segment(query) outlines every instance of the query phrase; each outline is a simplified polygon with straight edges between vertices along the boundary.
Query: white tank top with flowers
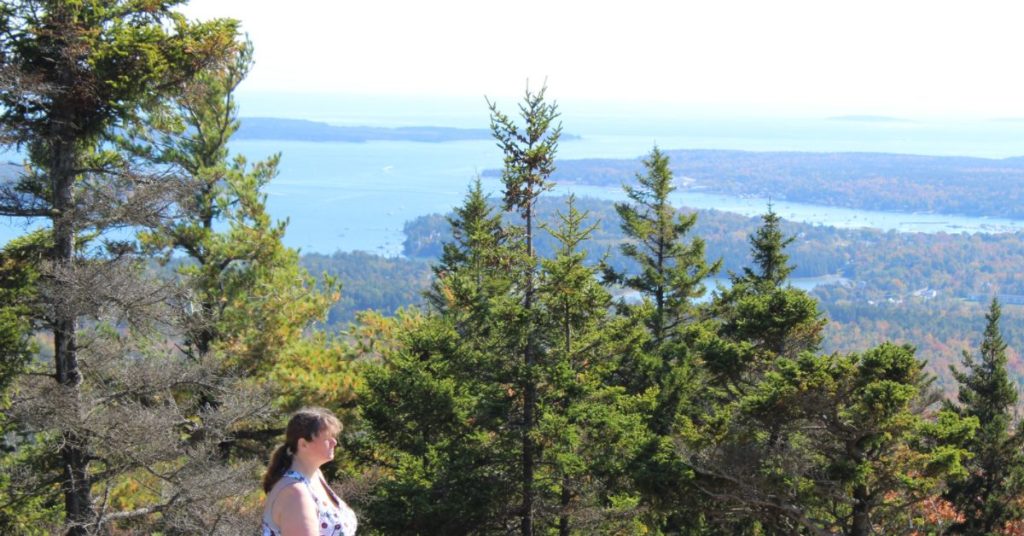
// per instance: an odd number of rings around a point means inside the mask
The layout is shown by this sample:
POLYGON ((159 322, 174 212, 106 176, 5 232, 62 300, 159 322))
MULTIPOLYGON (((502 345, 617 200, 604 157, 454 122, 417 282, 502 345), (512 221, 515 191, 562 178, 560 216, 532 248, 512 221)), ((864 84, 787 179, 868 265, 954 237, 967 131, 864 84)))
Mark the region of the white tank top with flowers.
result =
MULTIPOLYGON (((342 500, 321 480, 323 488, 337 504, 329 500, 323 500, 313 491, 312 483, 297 471, 289 470, 281 478, 290 478, 303 483, 313 499, 317 509, 319 529, 317 533, 321 536, 355 536, 357 525, 357 521, 354 511, 342 500)), ((268 504, 264 511, 262 522, 262 536, 281 536, 282 532, 280 528, 275 525, 271 517, 271 504, 268 504)))

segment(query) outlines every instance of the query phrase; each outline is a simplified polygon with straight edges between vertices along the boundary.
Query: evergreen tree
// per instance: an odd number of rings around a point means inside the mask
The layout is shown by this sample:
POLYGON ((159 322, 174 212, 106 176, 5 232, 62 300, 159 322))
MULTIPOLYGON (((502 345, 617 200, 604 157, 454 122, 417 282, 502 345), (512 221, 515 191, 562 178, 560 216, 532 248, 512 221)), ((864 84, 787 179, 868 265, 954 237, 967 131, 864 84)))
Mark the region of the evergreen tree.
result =
POLYGON ((776 533, 842 534, 852 536, 899 533, 909 528, 909 507, 939 492, 947 475, 960 473, 964 451, 949 444, 970 436, 976 422, 945 412, 927 419, 928 407, 935 401, 929 390, 931 380, 909 347, 887 343, 859 354, 822 356, 806 352, 796 358, 780 357, 772 369, 740 402, 741 410, 733 414, 729 433, 716 450, 705 451, 695 458, 700 484, 711 495, 730 504, 776 533))
POLYGON ((638 273, 632 275, 605 267, 605 280, 638 292, 644 300, 640 305, 629 307, 619 306, 633 317, 643 320, 649 333, 648 340, 629 362, 624 363, 615 380, 634 392, 656 393, 656 407, 647 420, 650 436, 642 454, 631 468, 653 509, 668 518, 658 522, 665 531, 681 531, 699 524, 692 508, 692 489, 686 489, 690 473, 675 454, 672 435, 679 417, 691 413, 700 380, 700 372, 694 365, 693 353, 689 351, 687 342, 700 328, 700 316, 693 301, 705 294, 704 280, 720 268, 720 260, 710 265, 705 261, 703 240, 698 237, 685 241, 696 223, 696 214, 677 214, 668 197, 675 190, 667 156, 655 147, 643 161, 644 173, 635 174, 639 187, 623 186, 631 203, 615 204, 627 242, 621 246, 622 254, 638 266, 638 273))
MULTIPOLYGON (((610 315, 611 298, 596 278, 597 268, 585 266, 586 255, 579 247, 593 228, 584 225, 584 216, 571 204, 557 226, 544 226, 561 245, 552 258, 540 260, 529 252, 533 215, 520 212, 525 226, 499 227, 499 220, 490 213, 477 183, 451 219, 454 242, 447 245, 431 293, 432 313, 400 331, 400 344, 384 354, 382 365, 369 370, 361 409, 371 432, 366 446, 389 470, 368 513, 370 529, 392 534, 506 534, 510 532, 586 533, 614 526, 633 532, 638 502, 624 470, 644 432, 640 409, 651 402, 609 384, 622 356, 643 345, 646 336, 637 323, 610 315)), ((518 164, 508 159, 506 172, 547 176, 535 167, 518 164)), ((553 111, 529 95, 523 109, 553 111)), ((528 128, 543 139, 534 126, 542 119, 526 117, 528 128)), ((535 198, 525 193, 515 198, 531 205, 535 198)), ((515 128, 507 119, 494 122, 515 128)), ((553 155, 553 142, 544 153, 553 155)))
MULTIPOLYGON (((282 244, 287 222, 274 222, 267 212, 265 186, 276 176, 280 154, 249 166, 242 155, 229 161, 228 142, 239 126, 234 93, 252 64, 252 46, 247 42, 237 43, 230 60, 202 71, 173 101, 162 122, 141 133, 132 148, 178 173, 175 189, 178 212, 167 224, 152 227, 140 237, 144 246, 169 258, 175 250, 188 255, 178 270, 192 291, 186 352, 196 358, 215 352, 226 368, 262 381, 275 376, 275 368, 312 358, 317 349, 303 341, 303 330, 314 321, 324 319, 331 303, 337 299, 339 284, 327 277, 320 287, 300 265, 297 251, 282 244), (216 223, 227 223, 224 231, 215 230, 216 223)), ((338 359, 338 366, 344 368, 348 360, 338 359)), ((352 392, 338 396, 351 400, 352 392)))
POLYGON ((159 174, 112 148, 116 133, 159 112, 159 106, 200 71, 224 60, 233 46, 237 25, 232 20, 193 24, 172 10, 179 2, 13 0, 0 6, 0 56, 3 84, 0 93, 0 140, 27 149, 26 171, 13 183, 0 187, 0 215, 45 219, 50 236, 46 257, 39 262, 38 318, 53 337, 53 359, 35 363, 52 367, 52 374, 35 369, 19 378, 18 394, 7 416, 18 423, 27 450, 35 440, 60 445, 54 457, 32 478, 12 483, 11 494, 48 495, 55 489, 39 482, 58 482, 68 534, 107 530, 112 523, 137 523, 157 517, 165 530, 218 531, 205 523, 220 516, 217 498, 237 494, 238 472, 222 471, 211 456, 234 419, 253 410, 244 404, 230 404, 206 414, 208 426, 190 429, 188 418, 205 411, 184 399, 167 404, 184 384, 197 389, 224 390, 233 381, 199 365, 187 370, 178 357, 169 354, 163 332, 172 313, 165 307, 178 299, 165 283, 148 279, 132 242, 107 236, 108 230, 149 224, 163 217, 168 198, 159 174), (152 493, 137 493, 129 504, 108 502, 129 474, 145 474, 152 493), (196 480, 218 474, 216 484, 196 480))
POLYGON ((380 365, 368 368, 360 406, 370 435, 359 446, 388 468, 388 477, 378 486, 366 514, 366 528, 385 534, 485 534, 512 532, 520 517, 514 505, 521 501, 519 491, 522 441, 519 422, 521 389, 517 374, 521 364, 509 356, 508 348, 514 346, 516 313, 522 311, 521 295, 513 290, 511 268, 522 264, 521 256, 506 244, 499 217, 491 214, 478 180, 449 220, 454 240, 446 245, 428 296, 432 311, 400 327, 393 337, 397 344, 380 350, 380 365))
MULTIPOLYGON (((707 501, 702 502, 682 494, 674 494, 676 504, 666 507, 691 511, 689 515, 674 514, 678 518, 692 518, 694 507, 704 512, 710 524, 728 532, 756 532, 766 530, 783 533, 795 530, 791 520, 777 509, 754 505, 755 499, 740 501, 748 511, 736 510, 736 503, 726 499, 725 489, 735 490, 724 483, 738 467, 757 475, 778 470, 785 457, 780 453, 787 448, 783 428, 789 422, 783 412, 750 415, 748 398, 775 368, 781 358, 795 358, 803 352, 817 350, 824 324, 813 298, 802 291, 786 285, 784 276, 792 270, 784 250, 792 239, 785 239, 779 229, 777 216, 769 209, 761 226, 750 238, 753 267, 744 269, 741 275, 731 274, 731 287, 718 291, 710 306, 711 320, 690 327, 686 332, 686 339, 699 363, 698 371, 677 381, 691 391, 688 397, 664 398, 661 421, 672 423, 670 435, 687 438, 688 449, 663 451, 659 458, 674 461, 669 467, 686 468, 676 470, 681 486, 692 492, 698 489, 707 501)), ((743 488, 762 489, 760 485, 743 488)))
POLYGON ((712 304, 718 325, 716 337, 704 338, 704 359, 716 382, 733 392, 741 392, 771 366, 772 362, 780 356, 795 357, 804 351, 816 351, 819 347, 825 322, 818 310, 815 300, 805 292, 787 285, 786 279, 794 268, 784 250, 793 241, 793 237, 785 238, 779 227, 780 220, 769 205, 769 211, 762 217, 763 223, 750 239, 754 267, 745 267, 742 275, 730 274, 731 286, 719 292, 712 304))
POLYGON ((789 257, 784 250, 796 239, 792 237, 785 237, 780 227, 781 219, 774 211, 769 203, 767 214, 762 215, 763 223, 750 239, 754 264, 758 267, 756 272, 749 267, 744 269, 743 280, 755 283, 761 282, 778 287, 782 286, 796 267, 789 264, 789 257))
POLYGON ((1007 346, 1003 339, 999 324, 1002 311, 997 300, 993 299, 986 317, 987 321, 977 359, 965 350, 962 359, 963 371, 951 366, 953 375, 959 384, 958 404, 948 404, 949 408, 962 416, 977 418, 979 425, 974 437, 963 445, 972 455, 966 462, 966 476, 951 480, 945 498, 951 502, 962 517, 951 529, 960 534, 1000 534, 1007 522, 1024 517, 1024 506, 1019 502, 1024 490, 1024 432, 1019 426, 1014 430, 1014 412, 1017 407, 1018 393, 1007 372, 1007 346))
MULTIPOLYGON (((429 304, 438 312, 461 310, 481 312, 491 298, 507 291, 508 278, 499 277, 508 269, 508 253, 504 247, 505 241, 500 214, 494 214, 482 189, 479 177, 469 189, 462 206, 454 208, 454 216, 446 218, 451 229, 452 241, 444 243, 441 258, 433 268, 434 278, 427 296, 429 304)), ((476 330, 487 329, 486 325, 476 322, 464 328, 476 330)))
POLYGON ((516 266, 512 268, 513 280, 521 289, 521 311, 509 310, 505 312, 517 318, 507 325, 519 331, 512 340, 514 353, 522 356, 522 365, 519 369, 517 382, 522 396, 521 406, 522 416, 519 425, 521 437, 521 535, 533 536, 534 532, 536 464, 539 452, 533 433, 539 420, 538 409, 538 363, 542 358, 543 348, 539 345, 537 316, 534 308, 537 261, 534 249, 534 211, 536 199, 552 186, 549 179, 555 168, 555 157, 562 126, 553 124, 558 117, 557 104, 545 102, 546 86, 534 93, 527 88, 520 110, 523 126, 517 125, 510 117, 499 111, 494 103, 490 103, 492 132, 504 154, 503 182, 505 186, 504 205, 506 211, 515 211, 522 219, 522 249, 516 266))
POLYGON ((610 316, 611 297, 598 280, 598 268, 585 265, 587 252, 580 247, 597 225, 583 227, 587 215, 576 210, 574 197, 570 195, 566 214, 559 214, 560 226, 548 229, 560 246, 554 257, 543 260, 538 295, 544 317, 542 335, 547 352, 541 367, 544 380, 539 398, 541 410, 538 429, 543 446, 539 481, 550 483, 540 489, 549 491, 543 501, 558 513, 557 526, 559 535, 600 532, 637 533, 643 530, 638 514, 639 498, 627 478, 629 460, 634 459, 646 433, 641 408, 646 408, 643 397, 633 396, 609 381, 621 364, 647 337, 632 320, 610 316))
POLYGON ((692 300, 702 297, 705 292, 704 279, 716 273, 721 264, 719 260, 709 266, 704 257, 705 244, 701 238, 695 237, 688 244, 683 238, 691 232, 696 222, 697 213, 676 215, 676 211, 669 201, 669 195, 675 190, 668 157, 655 146, 643 162, 645 173, 635 175, 640 187, 623 186, 632 203, 616 203, 615 208, 622 221, 622 229, 628 241, 621 246, 622 253, 638 265, 639 273, 631 276, 611 269, 606 270, 607 279, 639 292, 644 298, 652 301, 654 309, 647 323, 652 335, 651 344, 658 349, 692 314, 692 300))

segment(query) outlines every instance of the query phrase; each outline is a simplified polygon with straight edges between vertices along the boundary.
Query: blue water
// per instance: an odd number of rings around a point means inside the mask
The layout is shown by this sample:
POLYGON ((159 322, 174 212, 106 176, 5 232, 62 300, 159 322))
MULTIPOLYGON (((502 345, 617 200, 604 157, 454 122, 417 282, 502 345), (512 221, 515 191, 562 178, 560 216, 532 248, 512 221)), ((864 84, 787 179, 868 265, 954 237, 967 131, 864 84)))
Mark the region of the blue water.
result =
MULTIPOLYGON (((403 222, 424 214, 446 212, 460 203, 471 180, 484 170, 501 167, 501 153, 492 141, 467 141, 442 143, 372 142, 362 144, 248 140, 232 143, 232 150, 255 160, 276 152, 283 153, 279 176, 267 186, 269 210, 275 218, 290 220, 285 242, 306 252, 366 251, 388 255, 400 254, 403 222)), ((663 149, 730 149, 764 151, 859 151, 1000 158, 1024 154, 1024 121, 915 121, 869 122, 858 121, 749 119, 632 118, 624 115, 592 115, 575 118, 563 107, 564 131, 583 136, 579 140, 565 139, 560 145, 559 158, 634 158, 647 153, 655 142, 663 149)), ((786 219, 842 227, 873 227, 886 230, 933 232, 1004 232, 1024 229, 1024 221, 929 214, 904 214, 833 208, 774 200, 775 211, 786 219)), ((683 192, 672 201, 679 206, 711 208, 751 215, 763 213, 769 200, 683 192)), ((396 116, 373 110, 347 117, 325 114, 321 118, 340 124, 367 124, 394 126, 425 123, 408 115, 396 116)), ((623 199, 622 189, 561 185, 552 194, 574 193, 607 199, 623 199)), ((19 222, 0 218, 0 240, 6 240, 24 231, 19 222)), ((497 178, 484 179, 485 190, 498 197, 502 188, 497 178)), ((441 117, 431 117, 430 124, 483 127, 487 124, 467 125, 465 120, 447 123, 441 117)))

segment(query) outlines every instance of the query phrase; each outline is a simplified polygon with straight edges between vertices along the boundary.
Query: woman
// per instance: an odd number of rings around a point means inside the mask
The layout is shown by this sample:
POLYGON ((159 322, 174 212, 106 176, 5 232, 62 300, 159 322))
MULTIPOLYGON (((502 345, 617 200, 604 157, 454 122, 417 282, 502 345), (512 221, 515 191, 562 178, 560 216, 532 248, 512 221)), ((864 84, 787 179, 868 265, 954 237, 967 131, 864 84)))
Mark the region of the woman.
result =
POLYGON ((331 490, 320 471, 320 466, 333 459, 341 424, 331 412, 322 408, 304 408, 293 414, 287 425, 285 443, 275 450, 263 479, 263 489, 267 493, 262 525, 262 536, 355 536, 357 522, 354 512, 331 490))

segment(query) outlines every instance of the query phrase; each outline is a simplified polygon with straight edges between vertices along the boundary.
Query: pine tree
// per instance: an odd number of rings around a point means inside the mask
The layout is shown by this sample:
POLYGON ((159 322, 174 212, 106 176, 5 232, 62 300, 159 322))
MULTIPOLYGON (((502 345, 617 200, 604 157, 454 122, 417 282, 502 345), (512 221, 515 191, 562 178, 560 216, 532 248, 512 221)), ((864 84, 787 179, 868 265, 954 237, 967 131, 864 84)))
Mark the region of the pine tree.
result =
POLYGON ((201 72, 173 101, 157 127, 143 132, 133 148, 178 173, 175 188, 178 213, 164 225, 154 226, 140 236, 144 246, 169 258, 174 251, 185 253, 190 262, 183 262, 178 270, 192 290, 190 328, 184 351, 197 358, 215 351, 228 369, 263 380, 273 376, 274 367, 302 359, 310 348, 302 343, 302 332, 313 322, 324 318, 340 287, 333 279, 326 278, 319 288, 313 278, 299 266, 298 252, 282 244, 287 222, 273 221, 267 211, 265 187, 276 175, 280 154, 250 165, 242 155, 229 160, 228 142, 239 126, 234 93, 252 65, 252 47, 248 42, 237 43, 230 60, 201 72), (217 223, 227 223, 225 230, 214 229, 217 223))
POLYGON ((951 479, 945 498, 951 502, 963 519, 951 528, 959 534, 1000 534, 1007 522, 1024 517, 1024 510, 1019 500, 1024 491, 1024 432, 1019 426, 1014 431, 1014 414, 1018 400, 1018 393, 1007 372, 1007 346, 1003 339, 1000 327, 1001 308, 997 300, 993 299, 986 317, 987 321, 977 359, 965 350, 962 359, 963 370, 951 366, 952 374, 959 384, 958 404, 948 404, 949 408, 962 416, 976 418, 979 424, 975 436, 963 445, 973 455, 965 463, 967 476, 951 479))

